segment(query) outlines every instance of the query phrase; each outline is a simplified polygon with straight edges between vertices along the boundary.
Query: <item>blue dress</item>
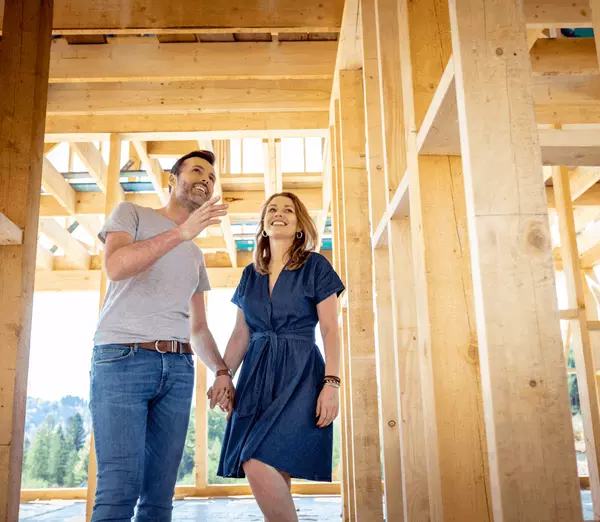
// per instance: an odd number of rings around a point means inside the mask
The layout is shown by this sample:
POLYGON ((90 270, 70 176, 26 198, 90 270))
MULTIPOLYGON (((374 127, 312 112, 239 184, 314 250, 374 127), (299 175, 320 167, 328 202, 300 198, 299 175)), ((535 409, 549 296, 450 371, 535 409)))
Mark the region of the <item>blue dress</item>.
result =
POLYGON ((226 427, 217 475, 224 477, 245 478, 242 463, 254 458, 296 478, 320 481, 331 481, 332 463, 333 423, 325 428, 317 428, 316 407, 318 397, 321 391, 325 368, 324 360, 315 342, 315 331, 318 321, 317 304, 333 294, 339 296, 345 287, 327 259, 318 253, 311 253, 305 265, 297 270, 282 270, 269 297, 269 275, 261 275, 250 265, 245 268, 232 300, 242 310, 250 332, 250 341, 239 376, 234 411, 226 427))

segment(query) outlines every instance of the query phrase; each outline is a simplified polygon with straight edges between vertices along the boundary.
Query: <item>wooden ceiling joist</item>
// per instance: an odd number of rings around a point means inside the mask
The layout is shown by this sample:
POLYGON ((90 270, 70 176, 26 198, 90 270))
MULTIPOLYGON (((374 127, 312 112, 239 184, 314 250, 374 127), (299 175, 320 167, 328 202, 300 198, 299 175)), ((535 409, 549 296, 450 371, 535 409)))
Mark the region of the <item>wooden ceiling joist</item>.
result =
MULTIPOLYGON (((257 218, 261 206, 264 201, 264 191, 233 191, 224 193, 223 200, 229 205, 228 214, 231 218, 257 218)), ((77 215, 103 215, 105 196, 100 192, 77 192, 76 209, 77 215)), ((66 217, 70 215, 51 195, 41 194, 40 217, 66 217)), ((307 207, 310 212, 317 212, 321 210, 322 204, 322 194, 321 189, 298 189, 294 191, 307 207)), ((161 205, 157 194, 131 193, 125 193, 126 200, 140 205, 159 209, 161 205)))
POLYGON ((270 43, 196 43, 162 44, 150 38, 114 38, 104 45, 85 45, 71 46, 63 39, 57 39, 52 42, 50 65, 50 83, 172 81, 233 80, 331 79, 333 75, 337 46, 337 42, 308 42, 284 44, 270 43))
POLYGON ((164 114, 208 113, 212 112, 313 111, 324 111, 328 109, 332 80, 252 80, 242 82, 233 80, 225 81, 198 81, 158 83, 154 82, 146 83, 85 83, 53 84, 49 86, 47 115, 77 116, 82 115, 137 114, 153 113, 164 114))
MULTIPOLYGON (((221 4, 212 2, 198 2, 194 0, 181 0, 176 3, 164 2, 139 2, 128 4, 125 9, 119 0, 97 0, 92 3, 85 0, 57 0, 54 5, 53 34, 143 34, 205 32, 297 32, 324 32, 335 31, 339 29, 344 0, 318 1, 311 0, 299 6, 297 0, 275 0, 264 3, 247 0, 237 1, 226 8, 221 4)), ((4 0, 0 0, 0 27, 2 27, 2 19, 4 0)))
POLYGON ((547 39, 538 39, 530 50, 531 57, 532 71, 534 75, 554 75, 558 74, 567 75, 598 74, 598 64, 594 38, 549 38, 547 39))
POLYGON ((121 133, 123 140, 137 139, 143 141, 171 140, 226 139, 249 137, 325 136, 329 117, 328 112, 265 112, 169 115, 132 115, 125 118, 119 115, 79 116, 47 116, 45 142, 107 140, 110 133, 121 133))

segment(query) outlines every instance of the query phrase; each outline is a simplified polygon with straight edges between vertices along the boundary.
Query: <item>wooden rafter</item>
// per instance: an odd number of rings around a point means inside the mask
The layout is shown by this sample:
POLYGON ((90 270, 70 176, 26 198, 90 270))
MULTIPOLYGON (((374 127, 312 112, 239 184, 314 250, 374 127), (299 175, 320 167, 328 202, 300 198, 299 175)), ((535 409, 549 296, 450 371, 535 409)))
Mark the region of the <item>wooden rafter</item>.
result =
POLYGON ((54 219, 48 218, 46 219, 40 219, 39 231, 49 238, 56 245, 63 250, 65 256, 71 260, 77 266, 82 269, 88 269, 90 265, 90 254, 86 247, 72 236, 69 232, 54 219))
POLYGON ((158 160, 149 157, 147 151, 147 143, 137 140, 132 140, 132 143, 135 148, 146 171, 162 205, 166 205, 168 201, 169 197, 167 193, 163 188, 162 177, 163 179, 163 170, 158 160))
MULTIPOLYGON (((54 197, 61 207, 62 206, 68 215, 75 217, 77 219, 76 211, 77 199, 76 192, 59 172, 54 167, 48 159, 44 157, 43 161, 42 180, 42 185, 43 189, 54 197)), ((98 230, 94 223, 84 219, 78 223, 93 237, 97 235, 98 230)))
POLYGON ((15 245, 22 244, 23 240, 23 230, 14 223, 7 217, 2 213, 0 211, 0 245, 15 245))
POLYGON ((89 174, 104 193, 106 193, 106 183, 108 166, 104 160, 100 151, 93 143, 78 142, 74 142, 69 145, 88 170, 89 174))

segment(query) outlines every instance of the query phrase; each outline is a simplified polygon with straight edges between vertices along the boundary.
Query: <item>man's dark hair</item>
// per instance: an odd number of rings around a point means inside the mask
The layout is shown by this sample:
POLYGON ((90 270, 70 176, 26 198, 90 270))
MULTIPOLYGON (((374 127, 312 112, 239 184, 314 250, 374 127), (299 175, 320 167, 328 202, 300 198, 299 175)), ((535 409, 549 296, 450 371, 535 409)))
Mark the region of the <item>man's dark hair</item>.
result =
POLYGON ((198 150, 189 153, 183 156, 176 161, 171 170, 171 173, 177 176, 179 173, 181 166, 187 159, 192 158, 199 158, 203 159, 207 161, 214 166, 215 162, 215 157, 214 153, 208 150, 198 150))

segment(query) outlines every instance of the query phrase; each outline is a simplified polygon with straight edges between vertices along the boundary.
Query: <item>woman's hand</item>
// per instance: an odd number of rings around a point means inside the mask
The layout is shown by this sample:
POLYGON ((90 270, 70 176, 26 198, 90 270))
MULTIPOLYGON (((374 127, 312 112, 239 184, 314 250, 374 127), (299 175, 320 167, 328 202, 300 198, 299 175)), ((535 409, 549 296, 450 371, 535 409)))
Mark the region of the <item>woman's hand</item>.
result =
POLYGON ((317 407, 316 411, 317 421, 317 427, 324 428, 333 422, 338 415, 339 411, 339 388, 328 385, 324 385, 317 401, 317 407))
POLYGON ((210 407, 212 410, 217 403, 223 411, 228 412, 232 407, 234 398, 235 390, 233 383, 229 375, 222 375, 217 377, 216 377, 214 382, 210 389, 208 390, 207 395, 210 401, 210 407))

